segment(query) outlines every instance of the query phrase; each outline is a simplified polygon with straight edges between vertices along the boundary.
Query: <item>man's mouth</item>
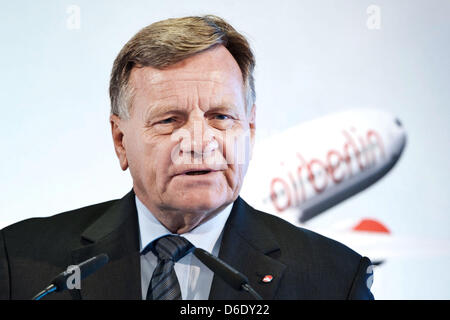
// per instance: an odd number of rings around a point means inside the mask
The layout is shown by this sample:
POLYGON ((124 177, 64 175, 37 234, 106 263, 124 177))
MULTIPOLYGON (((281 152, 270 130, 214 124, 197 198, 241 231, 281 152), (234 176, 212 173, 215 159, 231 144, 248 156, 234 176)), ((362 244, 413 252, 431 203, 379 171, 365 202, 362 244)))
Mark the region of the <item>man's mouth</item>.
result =
POLYGON ((200 166, 193 167, 195 166, 191 166, 182 168, 180 168, 176 170, 174 176, 200 176, 202 175, 209 176, 221 171, 223 171, 227 168, 218 167, 200 166))
POLYGON ((200 175, 207 174, 211 172, 210 170, 204 170, 200 171, 191 171, 184 173, 187 175, 200 175))

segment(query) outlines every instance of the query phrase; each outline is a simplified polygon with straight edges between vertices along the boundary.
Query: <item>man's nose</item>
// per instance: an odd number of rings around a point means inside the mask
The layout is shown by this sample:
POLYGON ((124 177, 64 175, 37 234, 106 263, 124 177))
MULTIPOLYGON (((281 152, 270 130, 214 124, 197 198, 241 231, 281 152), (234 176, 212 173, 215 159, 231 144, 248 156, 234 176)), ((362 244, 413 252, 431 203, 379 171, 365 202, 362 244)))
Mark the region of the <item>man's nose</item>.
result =
POLYGON ((189 133, 183 137, 180 146, 181 151, 184 153, 190 153, 196 157, 206 155, 215 151, 218 147, 218 143, 216 139, 214 131, 208 124, 206 120, 202 117, 197 116, 191 118, 186 124, 184 128, 189 133))

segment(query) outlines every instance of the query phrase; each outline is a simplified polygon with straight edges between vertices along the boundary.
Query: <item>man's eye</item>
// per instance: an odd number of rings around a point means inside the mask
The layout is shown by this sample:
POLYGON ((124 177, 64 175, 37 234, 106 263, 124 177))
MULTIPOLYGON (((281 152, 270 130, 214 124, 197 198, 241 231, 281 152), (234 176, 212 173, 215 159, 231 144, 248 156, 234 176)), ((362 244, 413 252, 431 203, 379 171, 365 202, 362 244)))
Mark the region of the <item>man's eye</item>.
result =
POLYGON ((227 115, 222 114, 218 114, 214 116, 215 119, 220 120, 226 120, 231 119, 231 117, 227 115))
POLYGON ((169 118, 162 120, 157 123, 161 124, 169 124, 175 121, 175 118, 171 117, 172 118, 169 118))

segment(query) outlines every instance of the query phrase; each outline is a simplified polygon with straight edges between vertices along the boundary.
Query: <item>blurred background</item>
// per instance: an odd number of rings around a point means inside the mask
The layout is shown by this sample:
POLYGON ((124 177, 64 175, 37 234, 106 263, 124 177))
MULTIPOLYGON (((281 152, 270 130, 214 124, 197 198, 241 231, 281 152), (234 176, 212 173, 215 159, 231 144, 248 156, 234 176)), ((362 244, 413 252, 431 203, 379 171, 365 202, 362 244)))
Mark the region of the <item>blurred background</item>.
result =
POLYGON ((398 164, 378 183, 312 220, 311 228, 354 217, 377 217, 388 227, 394 237, 411 240, 399 254, 375 269, 373 291, 377 299, 450 299, 450 235, 450 134, 448 124, 450 117, 450 1, 389 0, 251 1, 188 1, 116 0, 76 1, 52 0, 30 1, 1 1, 0 20, 1 51, 0 56, 1 146, 0 169, 0 228, 17 221, 36 216, 46 216, 123 196, 132 186, 129 172, 122 172, 115 155, 110 134, 108 83, 113 61, 123 45, 139 30, 150 23, 167 18, 191 15, 215 14, 225 19, 248 38, 256 56, 257 140, 262 140, 297 124, 335 112, 352 108, 369 107, 391 112, 402 121, 408 136, 407 146, 398 164), (421 250, 415 250, 418 243, 426 244, 421 250), (441 250, 433 250, 438 242, 441 250))

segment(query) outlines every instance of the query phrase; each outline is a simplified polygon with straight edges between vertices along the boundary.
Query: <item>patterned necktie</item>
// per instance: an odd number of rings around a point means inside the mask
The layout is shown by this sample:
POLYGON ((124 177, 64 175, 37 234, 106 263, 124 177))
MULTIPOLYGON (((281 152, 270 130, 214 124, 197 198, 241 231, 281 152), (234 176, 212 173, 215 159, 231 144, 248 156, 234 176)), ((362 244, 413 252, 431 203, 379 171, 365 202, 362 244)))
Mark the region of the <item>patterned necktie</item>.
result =
POLYGON ((158 239, 154 242, 151 249, 158 258, 158 263, 153 273, 147 293, 146 300, 181 300, 181 292, 178 280, 174 268, 174 264, 180 259, 194 249, 194 247, 189 241, 182 237, 178 236, 169 235, 158 239))

